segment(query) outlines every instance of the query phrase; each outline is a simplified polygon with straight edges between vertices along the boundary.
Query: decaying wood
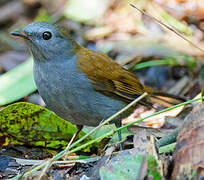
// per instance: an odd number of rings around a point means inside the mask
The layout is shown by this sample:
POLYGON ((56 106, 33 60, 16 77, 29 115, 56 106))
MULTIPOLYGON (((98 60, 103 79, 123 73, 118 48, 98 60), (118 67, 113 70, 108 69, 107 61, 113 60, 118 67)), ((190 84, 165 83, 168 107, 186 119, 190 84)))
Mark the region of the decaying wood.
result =
POLYGON ((204 103, 199 103, 193 110, 185 119, 183 125, 183 127, 179 134, 177 138, 177 142, 175 150, 173 156, 173 171, 171 179, 173 180, 176 179, 182 179, 185 177, 191 177, 194 172, 198 178, 199 177, 204 173, 204 118, 204 103))

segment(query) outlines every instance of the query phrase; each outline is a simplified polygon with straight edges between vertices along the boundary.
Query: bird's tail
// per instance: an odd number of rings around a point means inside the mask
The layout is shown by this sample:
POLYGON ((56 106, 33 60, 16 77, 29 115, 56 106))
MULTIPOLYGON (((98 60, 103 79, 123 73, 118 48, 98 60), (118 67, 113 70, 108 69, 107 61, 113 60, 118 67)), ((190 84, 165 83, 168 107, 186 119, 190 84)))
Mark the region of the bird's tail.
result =
POLYGON ((149 92, 150 95, 149 95, 148 99, 152 104, 156 103, 164 107, 170 107, 177 104, 184 102, 185 102, 185 99, 181 97, 174 95, 159 91, 153 89, 148 87, 144 87, 146 88, 146 92, 149 92))
POLYGON ((185 101, 185 99, 181 98, 181 97, 169 94, 162 92, 153 92, 155 93, 151 94, 149 98, 152 103, 157 103, 164 107, 170 107, 177 104, 181 103, 185 101))

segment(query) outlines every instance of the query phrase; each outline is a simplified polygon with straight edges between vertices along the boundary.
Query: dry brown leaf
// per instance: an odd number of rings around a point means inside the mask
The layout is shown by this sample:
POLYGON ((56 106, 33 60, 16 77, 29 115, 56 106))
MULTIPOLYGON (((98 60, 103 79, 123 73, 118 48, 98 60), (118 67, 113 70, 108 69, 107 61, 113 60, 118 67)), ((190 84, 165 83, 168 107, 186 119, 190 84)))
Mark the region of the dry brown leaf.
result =
MULTIPOLYGON (((141 122, 135 124, 135 125, 140 126, 151 128, 161 128, 165 123, 165 118, 168 117, 175 117, 179 114, 181 113, 185 106, 181 106, 163 113, 157 115, 146 119, 141 122)), ((148 110, 140 109, 137 108, 133 114, 128 117, 124 119, 123 118, 122 124, 127 124, 135 121, 153 114, 155 113, 155 109, 148 110)))

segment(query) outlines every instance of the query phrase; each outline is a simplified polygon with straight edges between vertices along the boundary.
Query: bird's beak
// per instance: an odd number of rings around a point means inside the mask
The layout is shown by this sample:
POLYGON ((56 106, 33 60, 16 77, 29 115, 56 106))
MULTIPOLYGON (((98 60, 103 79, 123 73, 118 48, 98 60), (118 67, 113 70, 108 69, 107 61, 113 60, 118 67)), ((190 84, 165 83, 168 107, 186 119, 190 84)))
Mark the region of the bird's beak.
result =
POLYGON ((29 40, 32 38, 30 37, 23 31, 15 31, 10 33, 12 34, 10 35, 22 37, 24 39, 28 39, 29 40))

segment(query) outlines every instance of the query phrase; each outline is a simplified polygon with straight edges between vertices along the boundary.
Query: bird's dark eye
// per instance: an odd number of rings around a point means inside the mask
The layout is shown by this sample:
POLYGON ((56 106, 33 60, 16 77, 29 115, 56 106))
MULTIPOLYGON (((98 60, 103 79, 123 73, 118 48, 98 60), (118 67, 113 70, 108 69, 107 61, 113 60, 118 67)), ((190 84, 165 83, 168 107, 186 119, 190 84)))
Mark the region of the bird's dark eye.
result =
POLYGON ((52 33, 48 31, 45 31, 42 35, 44 40, 48 40, 51 39, 52 35, 52 33))

